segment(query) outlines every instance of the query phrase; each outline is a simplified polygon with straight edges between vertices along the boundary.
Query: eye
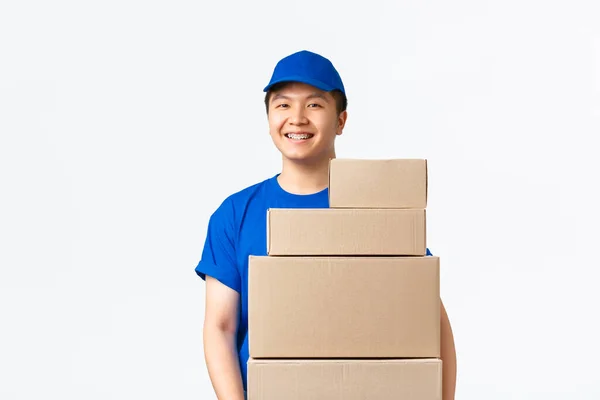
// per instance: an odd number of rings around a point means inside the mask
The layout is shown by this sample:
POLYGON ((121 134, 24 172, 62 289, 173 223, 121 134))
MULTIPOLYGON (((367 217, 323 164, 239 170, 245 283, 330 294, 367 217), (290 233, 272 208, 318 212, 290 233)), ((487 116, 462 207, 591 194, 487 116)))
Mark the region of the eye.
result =
POLYGON ((277 104, 277 108, 284 108, 288 107, 288 104, 282 103, 278 105, 277 104))
POLYGON ((309 107, 321 107, 321 105, 316 103, 311 103, 313 104, 309 104, 309 107))

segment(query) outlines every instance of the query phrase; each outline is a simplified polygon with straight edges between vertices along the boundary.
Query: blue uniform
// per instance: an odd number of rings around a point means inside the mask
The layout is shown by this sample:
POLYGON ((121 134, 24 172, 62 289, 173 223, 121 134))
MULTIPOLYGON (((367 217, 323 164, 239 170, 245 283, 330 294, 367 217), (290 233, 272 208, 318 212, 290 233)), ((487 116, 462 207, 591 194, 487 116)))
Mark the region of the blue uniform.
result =
POLYGON ((241 310, 237 340, 237 347, 244 388, 247 388, 248 332, 248 262, 249 255, 266 256, 266 217, 268 208, 329 208, 328 188, 314 194, 302 195, 291 194, 282 189, 277 180, 277 175, 242 190, 227 197, 210 217, 206 239, 200 262, 195 269, 197 274, 203 279, 208 275, 214 277, 224 284, 240 293, 241 301, 241 310))
POLYGON ((279 184, 276 175, 270 178, 228 196, 210 217, 206 239, 201 259, 195 271, 203 280, 208 274, 241 294, 241 312, 237 337, 239 360, 245 389, 247 385, 248 335, 248 255, 266 256, 266 217, 268 208, 328 208, 328 189, 313 194, 305 195, 295 195, 283 190, 279 184))

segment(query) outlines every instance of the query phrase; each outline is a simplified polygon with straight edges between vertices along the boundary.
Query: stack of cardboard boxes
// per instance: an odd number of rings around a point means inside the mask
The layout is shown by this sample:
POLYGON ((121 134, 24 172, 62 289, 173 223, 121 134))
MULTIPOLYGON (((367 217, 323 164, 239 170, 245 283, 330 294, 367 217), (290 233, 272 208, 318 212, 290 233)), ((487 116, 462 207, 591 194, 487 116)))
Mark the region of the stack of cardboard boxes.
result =
POLYGON ((268 256, 252 256, 249 261, 249 331, 248 400, 440 400, 442 381, 440 345, 439 257, 426 255, 427 160, 400 159, 392 160, 363 160, 335 159, 330 162, 329 191, 330 209, 272 209, 268 210, 267 237, 268 256))

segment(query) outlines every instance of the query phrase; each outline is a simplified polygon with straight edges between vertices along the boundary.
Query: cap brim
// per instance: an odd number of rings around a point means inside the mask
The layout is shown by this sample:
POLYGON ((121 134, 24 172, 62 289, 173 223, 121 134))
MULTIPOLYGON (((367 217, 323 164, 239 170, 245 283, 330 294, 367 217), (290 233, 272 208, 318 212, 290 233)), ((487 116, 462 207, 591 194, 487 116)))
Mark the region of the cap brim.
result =
POLYGON ((266 92, 274 85, 278 83, 287 82, 295 82, 304 83, 315 87, 321 90, 329 92, 337 88, 330 85, 328 85, 321 81, 300 76, 288 76, 272 80, 262 91, 266 92))

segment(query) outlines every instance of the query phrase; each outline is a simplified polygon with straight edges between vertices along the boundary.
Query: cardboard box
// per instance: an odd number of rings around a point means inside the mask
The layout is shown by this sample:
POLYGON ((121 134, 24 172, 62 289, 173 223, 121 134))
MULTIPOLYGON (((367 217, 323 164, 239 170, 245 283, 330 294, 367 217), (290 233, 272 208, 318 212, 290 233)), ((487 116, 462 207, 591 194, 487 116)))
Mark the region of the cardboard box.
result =
POLYGON ((249 300, 249 351, 252 358, 440 358, 440 268, 439 257, 432 256, 418 257, 292 257, 250 256, 249 261, 248 292, 249 300))
POLYGON ((268 209, 267 218, 267 251, 269 255, 313 256, 360 255, 382 255, 395 256, 399 255, 422 256, 426 254, 426 209, 279 209, 268 209))
POLYGON ((411 400, 442 400, 442 361, 438 359, 412 360, 260 360, 250 359, 248 363, 248 400, 390 400, 394 399, 411 400))
POLYGON ((397 159, 379 160, 357 159, 331 159, 329 167, 329 207, 334 208, 410 208, 425 209, 427 205, 427 161, 423 159, 397 159))

